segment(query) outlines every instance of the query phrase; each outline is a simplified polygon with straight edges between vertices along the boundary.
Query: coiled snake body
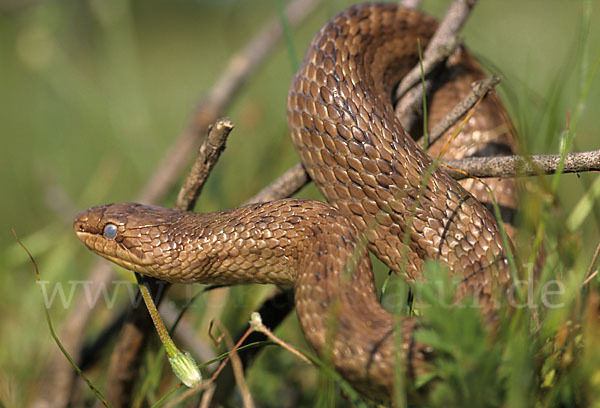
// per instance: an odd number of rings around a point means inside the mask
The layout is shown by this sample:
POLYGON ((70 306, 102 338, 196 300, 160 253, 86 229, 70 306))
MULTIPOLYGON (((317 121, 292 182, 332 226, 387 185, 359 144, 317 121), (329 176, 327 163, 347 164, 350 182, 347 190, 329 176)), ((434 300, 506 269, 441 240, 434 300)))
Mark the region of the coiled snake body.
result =
MULTIPOLYGON (((112 204, 90 208, 77 216, 73 226, 79 238, 94 252, 130 270, 172 282, 229 283, 271 283, 294 288, 297 313, 306 338, 321 356, 328 353, 334 366, 354 387, 375 398, 389 399, 393 391, 395 362, 402 361, 409 379, 426 370, 434 351, 413 338, 419 319, 412 317, 403 318, 400 339, 395 339, 392 316, 378 302, 368 252, 368 248, 390 267, 410 281, 420 278, 424 259, 437 259, 447 265, 451 275, 461 280, 456 296, 475 295, 487 311, 510 279, 503 245, 496 220, 483 205, 442 170, 433 167, 431 158, 416 145, 395 117, 390 92, 404 73, 418 62, 417 38, 424 48, 437 24, 422 14, 393 5, 367 5, 350 8, 328 22, 315 37, 303 63, 292 82, 288 98, 288 119, 294 143, 307 171, 331 205, 315 201, 291 199, 263 203, 210 214, 193 213, 131 203, 112 204)), ((481 150, 481 140, 509 151, 513 144, 501 103, 493 95, 486 98, 457 141, 460 156, 481 150)), ((434 105, 445 99, 458 100, 482 74, 470 56, 463 52, 456 60, 440 91, 432 97, 434 105)), ((513 204, 513 185, 497 181, 499 201, 513 204)), ((471 191, 481 199, 483 189, 473 183, 471 191)))

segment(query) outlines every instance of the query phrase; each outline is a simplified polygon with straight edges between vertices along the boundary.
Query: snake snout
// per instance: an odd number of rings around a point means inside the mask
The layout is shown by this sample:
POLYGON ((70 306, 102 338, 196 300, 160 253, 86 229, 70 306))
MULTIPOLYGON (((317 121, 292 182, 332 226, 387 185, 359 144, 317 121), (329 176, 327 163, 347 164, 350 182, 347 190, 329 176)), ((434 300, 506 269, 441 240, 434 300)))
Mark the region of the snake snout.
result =
POLYGON ((91 207, 83 211, 76 216, 73 222, 73 228, 75 233, 81 240, 81 234, 90 234, 97 235, 102 233, 104 221, 104 214, 107 207, 106 205, 91 207))
POLYGON ((96 232, 92 229, 92 225, 89 223, 90 217, 90 209, 86 209, 80 213, 76 216, 73 222, 73 229, 76 235, 81 238, 81 234, 92 233, 96 232))

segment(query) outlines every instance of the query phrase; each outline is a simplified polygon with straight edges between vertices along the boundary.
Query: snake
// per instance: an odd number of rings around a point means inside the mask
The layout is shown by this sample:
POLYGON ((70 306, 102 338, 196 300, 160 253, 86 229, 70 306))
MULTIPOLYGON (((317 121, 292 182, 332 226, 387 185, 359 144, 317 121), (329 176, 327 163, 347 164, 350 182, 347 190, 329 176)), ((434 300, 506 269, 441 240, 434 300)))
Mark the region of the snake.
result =
MULTIPOLYGON (((374 281, 370 252, 409 283, 424 280, 424 263, 433 259, 446 267, 451 278, 458 282, 455 298, 474 297, 482 307, 482 324, 491 324, 498 301, 512 280, 508 260, 509 240, 503 239, 497 218, 489 211, 489 195, 479 181, 469 180, 462 186, 431 158, 440 148, 421 149, 395 116, 392 92, 399 81, 419 60, 419 47, 425 48, 436 30, 437 22, 423 13, 393 4, 368 4, 351 7, 328 21, 315 36, 297 73, 293 77, 287 99, 288 123, 294 145, 305 168, 327 202, 289 198, 210 213, 189 212, 136 203, 117 203, 91 207, 76 216, 73 227, 77 237, 93 252, 129 270, 169 282, 215 284, 265 283, 293 289, 297 315, 306 339, 321 357, 326 358, 343 378, 363 394, 380 401, 391 400, 398 375, 411 382, 430 371, 437 352, 414 335, 428 323, 418 316, 397 316, 381 307, 374 281)), ((446 138, 447 151, 459 157, 488 154, 511 154, 515 140, 505 108, 494 93, 485 98, 455 138, 446 138)), ((457 101, 470 90, 471 83, 485 75, 476 60, 462 48, 448 59, 437 88, 430 98, 430 118, 439 119, 453 101, 457 101)), ((515 203, 515 187, 510 180, 490 180, 500 206, 508 208, 515 203)))

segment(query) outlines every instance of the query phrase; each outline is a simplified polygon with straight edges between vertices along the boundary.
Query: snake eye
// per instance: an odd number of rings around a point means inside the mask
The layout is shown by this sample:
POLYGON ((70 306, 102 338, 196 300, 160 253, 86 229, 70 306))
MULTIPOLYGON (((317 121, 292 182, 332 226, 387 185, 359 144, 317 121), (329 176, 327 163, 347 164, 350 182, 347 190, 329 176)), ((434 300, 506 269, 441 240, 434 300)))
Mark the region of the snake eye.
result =
POLYGON ((104 226, 103 233, 104 237, 111 240, 116 238, 118 230, 116 225, 111 223, 109 223, 104 226))

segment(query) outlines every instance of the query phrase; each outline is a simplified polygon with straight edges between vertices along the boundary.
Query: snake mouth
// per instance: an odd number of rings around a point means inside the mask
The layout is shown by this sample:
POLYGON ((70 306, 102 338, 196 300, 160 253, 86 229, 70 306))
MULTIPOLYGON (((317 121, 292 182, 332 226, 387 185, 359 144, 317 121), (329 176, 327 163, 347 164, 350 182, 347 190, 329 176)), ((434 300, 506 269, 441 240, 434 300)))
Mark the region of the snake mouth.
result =
POLYGON ((147 267, 153 263, 149 260, 146 262, 136 256, 121 244, 116 242, 109 242, 100 235, 92 233, 86 231, 76 230, 75 233, 78 238, 88 249, 111 262, 124 268, 131 271, 142 274, 152 276, 152 274, 147 267), (106 250, 108 242, 111 244, 112 250, 106 250))

